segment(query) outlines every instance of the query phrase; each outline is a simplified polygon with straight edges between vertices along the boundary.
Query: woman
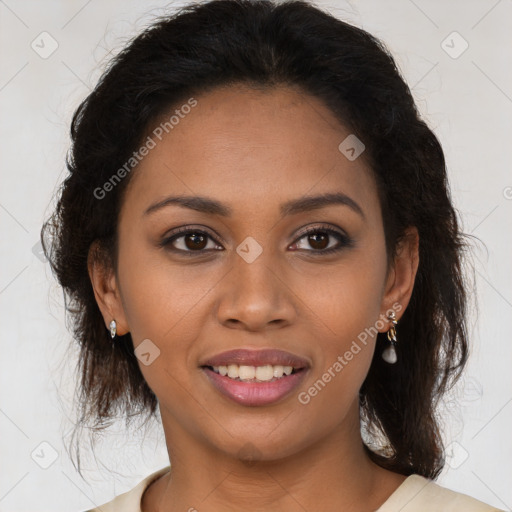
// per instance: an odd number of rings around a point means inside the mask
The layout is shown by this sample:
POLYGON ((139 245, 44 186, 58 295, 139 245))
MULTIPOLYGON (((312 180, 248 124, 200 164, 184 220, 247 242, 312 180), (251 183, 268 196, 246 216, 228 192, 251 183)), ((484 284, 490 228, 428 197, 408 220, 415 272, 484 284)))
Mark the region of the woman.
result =
POLYGON ((467 359, 466 292, 461 270, 464 241, 449 194, 444 156, 437 138, 419 116, 409 90, 384 46, 369 34, 300 1, 276 4, 263 0, 216 0, 190 6, 148 28, 121 52, 74 115, 69 169, 55 213, 43 230, 47 255, 68 298, 81 353, 81 423, 101 428, 120 410, 127 414, 161 415, 171 465, 145 478, 135 489, 94 510, 111 511, 396 511, 485 511, 497 509, 433 483, 444 466, 443 448, 435 413, 436 402, 461 373, 467 359))

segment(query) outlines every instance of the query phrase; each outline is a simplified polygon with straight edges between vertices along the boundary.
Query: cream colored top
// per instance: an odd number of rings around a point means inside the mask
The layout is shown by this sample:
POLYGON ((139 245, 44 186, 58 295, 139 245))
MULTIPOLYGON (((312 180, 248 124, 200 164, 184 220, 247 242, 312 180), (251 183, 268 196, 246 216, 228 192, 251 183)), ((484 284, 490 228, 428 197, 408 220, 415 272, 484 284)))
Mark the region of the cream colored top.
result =
MULTIPOLYGON (((503 510, 495 508, 464 494, 447 489, 430 480, 418 475, 412 475, 406 478, 403 482, 376 512, 497 512, 504 512, 503 510)), ((150 484, 168 471, 171 466, 167 466, 147 477, 131 490, 118 496, 113 500, 97 508, 86 512, 141 512, 141 500, 144 493, 150 484)))

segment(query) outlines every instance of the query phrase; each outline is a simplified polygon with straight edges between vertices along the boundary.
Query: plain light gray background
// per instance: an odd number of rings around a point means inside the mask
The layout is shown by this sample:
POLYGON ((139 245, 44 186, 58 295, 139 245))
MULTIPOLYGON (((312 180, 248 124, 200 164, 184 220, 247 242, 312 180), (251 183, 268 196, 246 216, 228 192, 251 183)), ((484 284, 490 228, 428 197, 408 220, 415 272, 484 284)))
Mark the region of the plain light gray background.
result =
MULTIPOLYGON (((72 402, 75 380, 75 352, 65 353, 71 338, 65 327, 61 293, 37 248, 40 226, 50 211, 50 199, 66 173, 64 161, 72 112, 95 84, 107 59, 166 6, 171 8, 179 3, 110 0, 36 1, 0 0, 0 130, 1 152, 0 224, 2 233, 0 282, 1 340, 0 375, 0 511, 82 511, 105 502, 133 487, 145 476, 169 463, 160 425, 153 425, 145 437, 136 432, 125 433, 119 424, 84 462, 86 482, 82 481, 72 466, 66 448, 73 419, 72 402)), ((316 4, 380 37, 392 51, 415 96, 419 108, 445 148, 454 201, 462 216, 464 230, 478 237, 488 247, 477 246, 474 257, 479 313, 471 313, 472 356, 463 380, 446 399, 440 412, 445 419, 444 434, 450 457, 438 483, 509 511, 512 506, 512 392, 510 326, 512 307, 512 279, 510 261, 512 234, 511 118, 512 108, 511 28, 512 4, 510 0, 435 1, 417 0, 321 1, 316 4)))

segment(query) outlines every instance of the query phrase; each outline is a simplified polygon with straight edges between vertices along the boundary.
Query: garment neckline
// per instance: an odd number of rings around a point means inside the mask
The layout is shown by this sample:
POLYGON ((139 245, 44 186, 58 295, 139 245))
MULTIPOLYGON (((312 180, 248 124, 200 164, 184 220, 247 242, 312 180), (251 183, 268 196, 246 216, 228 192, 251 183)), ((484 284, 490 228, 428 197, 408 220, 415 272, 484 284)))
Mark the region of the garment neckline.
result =
MULTIPOLYGON (((431 481, 418 474, 411 474, 405 478, 402 482, 376 511, 377 512, 385 512, 383 507, 388 506, 389 503, 398 499, 413 483, 422 482, 426 485, 431 481)), ((142 512, 142 499, 145 493, 150 486, 163 476, 171 469, 170 464, 148 476, 145 480, 145 484, 140 495, 140 509, 142 512)))
POLYGON ((375 512, 390 512, 395 511, 397 506, 403 507, 404 500, 409 501, 412 499, 428 485, 435 482, 421 475, 415 473, 406 477, 404 480, 386 500, 375 512))

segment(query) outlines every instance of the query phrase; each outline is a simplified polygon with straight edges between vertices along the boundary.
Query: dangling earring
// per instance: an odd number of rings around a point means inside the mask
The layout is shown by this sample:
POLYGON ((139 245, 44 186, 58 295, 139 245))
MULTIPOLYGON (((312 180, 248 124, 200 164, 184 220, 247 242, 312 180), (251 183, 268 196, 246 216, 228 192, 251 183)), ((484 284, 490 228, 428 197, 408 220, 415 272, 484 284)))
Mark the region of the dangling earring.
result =
POLYGON ((389 364, 395 364, 397 361, 397 356, 395 347, 397 342, 396 335, 396 327, 397 323, 394 311, 391 311, 388 317, 392 324, 391 328, 388 330, 387 335, 388 339, 390 342, 390 346, 385 349, 382 354, 382 358, 389 364))
POLYGON ((110 334, 112 339, 114 339, 116 335, 117 329, 117 325, 115 320, 112 320, 110 323, 110 334))

